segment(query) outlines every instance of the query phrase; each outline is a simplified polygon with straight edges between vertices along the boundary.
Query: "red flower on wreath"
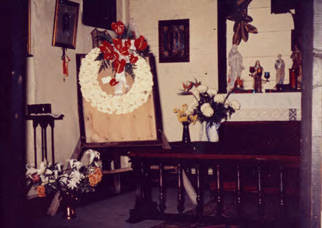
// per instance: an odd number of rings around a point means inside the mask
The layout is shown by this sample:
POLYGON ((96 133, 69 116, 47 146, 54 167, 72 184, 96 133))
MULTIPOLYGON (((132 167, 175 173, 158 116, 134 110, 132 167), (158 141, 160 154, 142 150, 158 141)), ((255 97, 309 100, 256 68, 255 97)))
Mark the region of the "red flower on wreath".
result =
POLYGON ((131 54, 130 57, 130 63, 132 64, 134 64, 138 61, 138 57, 131 54))
POLYGON ((143 36, 141 36, 135 40, 134 44, 137 50, 141 50, 141 51, 146 49, 147 47, 147 42, 143 36))
POLYGON ((117 79, 114 78, 110 80, 109 84, 112 86, 114 86, 118 84, 120 82, 115 80, 117 79))
POLYGON ((122 48, 122 40, 117 38, 118 39, 113 39, 113 43, 116 49, 119 50, 122 48))
POLYGON ((125 29, 125 25, 120 21, 116 22, 117 23, 113 22, 111 25, 112 29, 117 33, 115 34, 122 35, 125 29))
POLYGON ((119 60, 117 59, 113 62, 113 66, 116 73, 120 73, 123 72, 126 64, 126 61, 123 59, 119 60))
POLYGON ((104 59, 108 60, 112 60, 113 61, 119 58, 119 54, 117 52, 113 51, 112 53, 104 53, 104 59))
POLYGON ((119 51, 122 55, 126 56, 130 55, 129 54, 128 48, 124 47, 122 47, 119 51))
POLYGON ((121 39, 113 39, 113 43, 115 47, 120 53, 121 54, 125 56, 128 56, 129 54, 129 52, 128 51, 130 46, 128 44, 126 40, 125 45, 126 46, 123 46, 122 41, 121 39))
MULTIPOLYGON (((135 39, 134 32, 131 31, 120 21, 114 22, 111 25, 112 30, 116 33, 116 37, 114 39, 109 35, 102 37, 104 40, 99 47, 101 52, 97 59, 98 60, 103 60, 100 68, 100 72, 111 65, 113 71, 117 73, 121 73, 125 71, 134 77, 133 66, 138 60, 138 55, 146 56, 148 53, 143 52, 148 46, 146 39, 142 36, 135 39)), ((113 80, 112 84, 119 83, 113 80)))
POLYGON ((114 50, 113 46, 108 42, 107 41, 103 41, 99 48, 100 48, 101 52, 106 53, 112 53, 114 50))
POLYGON ((129 39, 127 40, 126 40, 124 44, 126 48, 127 46, 128 50, 131 46, 131 40, 129 39))

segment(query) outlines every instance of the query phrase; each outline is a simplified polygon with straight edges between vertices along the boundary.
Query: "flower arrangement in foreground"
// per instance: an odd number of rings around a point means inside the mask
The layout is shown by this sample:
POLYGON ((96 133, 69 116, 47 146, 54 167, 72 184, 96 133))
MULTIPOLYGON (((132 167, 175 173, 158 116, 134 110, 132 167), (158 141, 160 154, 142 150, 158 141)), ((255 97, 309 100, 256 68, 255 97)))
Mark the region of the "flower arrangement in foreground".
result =
POLYGON ((153 81, 153 77, 148 64, 144 58, 149 54, 149 50, 147 42, 143 36, 135 39, 135 33, 130 31, 122 22, 112 23, 112 27, 117 35, 114 39, 110 36, 106 34, 99 38, 102 42, 99 48, 93 48, 82 61, 79 76, 79 81, 83 98, 99 111, 104 113, 113 114, 124 114, 132 112, 143 104, 146 103, 152 91, 153 81), (112 68, 113 76, 102 77, 102 85, 108 84, 115 88, 114 94, 107 94, 101 87, 97 77, 99 72, 107 68, 112 68), (130 89, 127 84, 125 72, 129 74, 135 79, 130 89))
POLYGON ((202 123, 205 122, 210 126, 215 124, 219 124, 224 121, 231 117, 231 116, 235 111, 240 109, 240 105, 238 101, 229 101, 228 98, 231 93, 230 91, 227 95, 222 94, 218 94, 216 90, 208 88, 207 86, 202 85, 199 83, 196 85, 195 83, 189 90, 189 94, 193 95, 194 99, 192 103, 188 108, 187 112, 193 115, 197 115, 198 121, 202 123))
POLYGON ((53 192, 60 191, 64 194, 74 195, 78 195, 82 193, 92 192, 95 191, 95 186, 101 181, 102 177, 101 164, 100 159, 100 155, 97 151, 91 150, 87 150, 85 154, 89 157, 89 161, 87 165, 85 165, 81 162, 74 159, 69 160, 67 168, 63 169, 61 164, 57 163, 52 165, 48 165, 46 161, 42 162, 41 163, 38 169, 31 167, 27 166, 26 177, 27 181, 27 185, 36 191, 38 197, 45 197, 53 192))

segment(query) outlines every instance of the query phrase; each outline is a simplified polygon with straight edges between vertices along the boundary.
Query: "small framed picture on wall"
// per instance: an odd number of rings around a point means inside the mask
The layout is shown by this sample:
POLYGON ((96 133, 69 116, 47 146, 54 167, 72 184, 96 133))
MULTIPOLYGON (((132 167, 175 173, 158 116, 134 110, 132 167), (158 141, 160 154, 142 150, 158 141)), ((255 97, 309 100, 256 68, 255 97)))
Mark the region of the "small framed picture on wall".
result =
POLYGON ((159 63, 166 62, 190 62, 189 55, 189 19, 182 19, 180 20, 163 20, 159 21, 159 63))
POLYGON ((76 49, 76 40, 78 20, 79 8, 79 3, 68 1, 56 0, 53 34, 52 45, 65 48, 76 49))

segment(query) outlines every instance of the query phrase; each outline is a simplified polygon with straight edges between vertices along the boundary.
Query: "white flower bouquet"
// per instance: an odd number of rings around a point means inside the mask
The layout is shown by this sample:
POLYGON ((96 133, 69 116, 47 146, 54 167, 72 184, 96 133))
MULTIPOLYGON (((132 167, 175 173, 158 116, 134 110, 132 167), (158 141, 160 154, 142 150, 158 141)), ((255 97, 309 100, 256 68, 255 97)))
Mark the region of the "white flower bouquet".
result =
POLYGON ((38 197, 45 197, 53 192, 60 191, 64 194, 76 195, 88 192, 95 191, 95 186, 101 181, 102 177, 101 165, 99 152, 92 150, 88 150, 84 153, 89 156, 89 161, 87 165, 85 165, 81 162, 74 159, 69 160, 67 168, 63 169, 61 164, 57 163, 53 165, 49 165, 46 161, 42 162, 41 163, 38 169, 33 167, 27 166, 26 174, 27 184, 32 189, 36 190, 38 197))
POLYGON ((240 109, 240 105, 238 101, 229 101, 228 98, 231 92, 226 95, 222 94, 218 94, 216 90, 210 89, 206 86, 202 85, 198 85, 191 88, 190 93, 196 99, 192 103, 189 108, 191 113, 198 116, 198 119, 201 123, 206 122, 211 126, 215 124, 219 124, 231 117, 231 116, 235 111, 240 109))

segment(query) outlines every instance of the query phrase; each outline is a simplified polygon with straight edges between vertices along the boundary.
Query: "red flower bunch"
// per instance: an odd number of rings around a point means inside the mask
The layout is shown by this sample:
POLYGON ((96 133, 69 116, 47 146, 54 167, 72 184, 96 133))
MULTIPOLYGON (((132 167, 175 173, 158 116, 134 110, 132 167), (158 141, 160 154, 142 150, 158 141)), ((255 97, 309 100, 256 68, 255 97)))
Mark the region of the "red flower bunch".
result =
POLYGON ((146 53, 148 45, 143 35, 136 39, 132 39, 135 38, 130 36, 135 33, 127 30, 129 29, 120 21, 116 22, 113 22, 111 26, 114 31, 117 35, 117 37, 112 39, 111 37, 107 37, 107 39, 101 43, 100 48, 101 53, 97 60, 103 60, 103 63, 101 69, 103 69, 111 65, 112 65, 113 69, 116 73, 121 73, 125 70, 130 72, 127 72, 133 76, 134 76, 132 69, 132 64, 135 64, 138 60, 138 55, 143 55, 146 53))
POLYGON ((146 49, 147 47, 147 42, 143 36, 140 36, 139 38, 135 40, 134 44, 137 50, 141 50, 141 51, 146 49))
POLYGON ((125 25, 120 21, 116 22, 113 22, 111 25, 112 29, 119 35, 122 35, 125 29, 125 25))

